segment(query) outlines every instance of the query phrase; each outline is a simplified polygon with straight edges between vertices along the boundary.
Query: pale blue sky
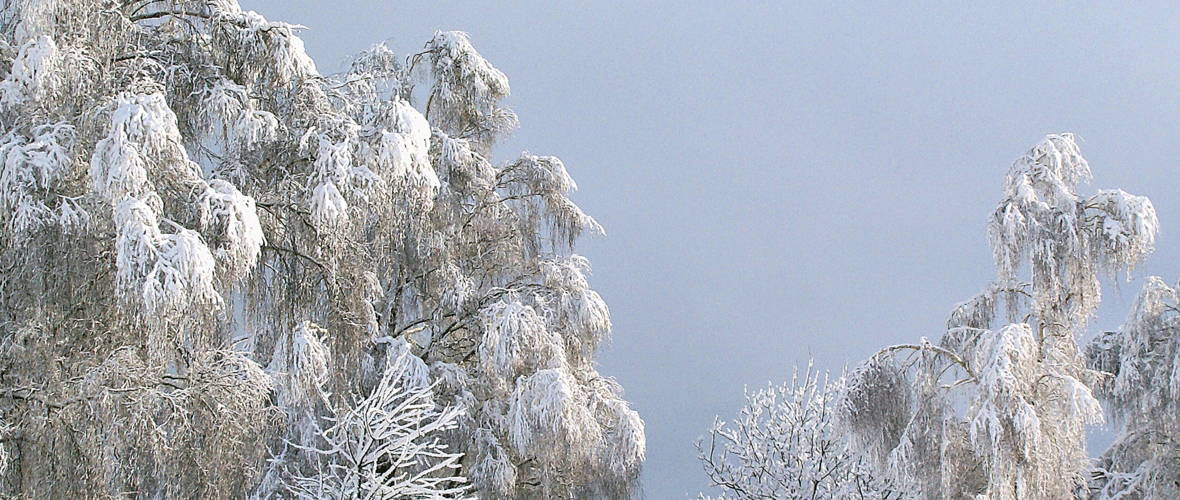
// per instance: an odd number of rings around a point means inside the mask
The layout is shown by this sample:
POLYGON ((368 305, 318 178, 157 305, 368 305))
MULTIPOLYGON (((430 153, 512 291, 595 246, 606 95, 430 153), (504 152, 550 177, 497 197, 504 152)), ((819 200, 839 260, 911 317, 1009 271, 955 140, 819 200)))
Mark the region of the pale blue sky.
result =
MULTIPOLYGON (((993 274, 984 221, 1000 197, 1003 176, 1012 161, 1048 133, 1074 131, 1095 173, 1094 186, 1151 196, 1163 225, 1156 252, 1143 271, 1176 282, 1180 240, 1180 4, 1042 2, 930 3, 862 2, 855 6, 825 2, 460 2, 241 0, 268 18, 306 25, 301 35, 322 73, 334 72, 344 57, 383 40, 400 53, 417 51, 436 29, 468 31, 477 49, 509 77, 513 92, 507 104, 519 114, 522 128, 499 152, 506 157, 522 150, 562 157, 581 188, 573 198, 607 228, 607 236, 584 240, 579 248, 595 265, 592 283, 611 306, 615 341, 600 354, 600 372, 617 377, 647 424, 648 454, 644 480, 647 499, 693 498, 708 485, 692 445, 718 414, 728 419, 741 407, 743 388, 788 380, 795 365, 814 357, 818 366, 838 372, 891 343, 939 337, 947 311, 982 288, 993 274)), ((1098 325, 1117 326, 1138 285, 1123 285, 1121 295, 1109 286, 1098 325)))

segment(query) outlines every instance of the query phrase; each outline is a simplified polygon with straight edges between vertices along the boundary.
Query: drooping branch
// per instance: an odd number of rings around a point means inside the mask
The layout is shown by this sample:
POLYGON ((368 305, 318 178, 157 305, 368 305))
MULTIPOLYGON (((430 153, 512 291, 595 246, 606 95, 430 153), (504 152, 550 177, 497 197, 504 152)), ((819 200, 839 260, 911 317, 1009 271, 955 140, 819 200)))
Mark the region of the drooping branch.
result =
POLYGON ((890 346, 880 350, 874 357, 890 354, 894 352, 908 350, 918 352, 931 352, 943 357, 959 367, 968 375, 970 381, 978 383, 978 377, 965 360, 957 354, 951 351, 928 342, 920 344, 901 344, 890 346))

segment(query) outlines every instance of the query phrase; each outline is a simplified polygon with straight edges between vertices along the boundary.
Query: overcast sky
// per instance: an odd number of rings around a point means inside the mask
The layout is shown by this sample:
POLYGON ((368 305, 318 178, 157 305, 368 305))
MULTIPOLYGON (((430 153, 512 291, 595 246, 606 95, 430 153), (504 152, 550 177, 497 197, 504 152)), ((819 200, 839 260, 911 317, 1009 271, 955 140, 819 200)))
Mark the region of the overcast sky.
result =
MULTIPOLYGON (((938 338, 952 305, 975 294, 995 275, 984 229, 1010 163, 1050 132, 1075 132, 1094 172, 1094 188, 1118 188, 1152 198, 1163 226, 1155 254, 1138 274, 1157 274, 1175 283, 1180 245, 1180 3, 981 2, 977 5, 867 3, 856 7, 825 2, 584 2, 454 2, 240 0, 267 18, 302 24, 307 49, 323 73, 336 72, 345 57, 381 40, 403 54, 418 51, 436 30, 466 30, 479 51, 508 76, 521 128, 499 152, 503 160, 522 151, 561 157, 580 186, 573 199, 607 228, 607 236, 587 239, 578 248, 594 262, 592 284, 611 306, 615 340, 600 353, 601 373, 617 377, 646 423, 648 452, 643 481, 648 499, 693 498, 708 486, 693 445, 718 416, 731 419, 743 403, 743 389, 786 380, 809 359, 836 373, 892 343, 938 338)), ((1108 283, 1096 328, 1116 328, 1139 286, 1123 284, 1118 292, 1108 283)))

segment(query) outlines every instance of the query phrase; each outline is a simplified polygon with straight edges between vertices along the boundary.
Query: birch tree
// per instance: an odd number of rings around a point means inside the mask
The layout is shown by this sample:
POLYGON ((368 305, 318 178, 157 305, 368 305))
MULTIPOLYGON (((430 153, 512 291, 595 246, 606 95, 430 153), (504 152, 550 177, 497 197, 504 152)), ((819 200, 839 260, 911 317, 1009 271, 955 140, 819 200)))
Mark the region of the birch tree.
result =
POLYGON ((457 481, 432 483, 454 497, 464 476, 481 498, 628 496, 634 492, 644 453, 643 422, 622 397, 620 386, 594 369, 595 349, 610 336, 609 309, 588 284, 589 262, 573 252, 577 238, 603 229, 567 197, 576 186, 559 158, 526 154, 499 165, 491 163, 493 147, 516 126, 516 116, 499 104, 509 93, 508 80, 475 50, 464 33, 440 31, 418 53, 402 58, 381 44, 354 57, 345 72, 324 77, 304 51, 297 28, 241 9, 235 0, 16 0, 0 6, 0 340, 2 493, 25 497, 288 498, 325 462, 324 447, 339 448, 354 435, 345 417, 387 407, 381 394, 401 390, 423 402, 427 394, 391 384, 390 371, 412 357, 416 369, 397 378, 425 383, 437 414, 421 408, 424 423, 434 422, 436 474, 457 481))
POLYGON ((861 449, 873 456, 878 466, 915 498, 972 498, 1011 499, 1066 498, 1085 492, 1089 467, 1085 446, 1085 425, 1101 422, 1103 414, 1091 390, 1100 374, 1087 367, 1077 341, 1100 301, 1099 279, 1130 271, 1151 251, 1159 225, 1150 200, 1118 190, 1100 190, 1089 196, 1080 195, 1077 186, 1090 178, 1090 170, 1071 134, 1049 136, 1014 163, 1005 178, 1004 197, 990 218, 988 232, 997 267, 997 281, 950 313, 947 330, 937 344, 927 341, 884 349, 854 370, 840 405, 841 419, 861 449))

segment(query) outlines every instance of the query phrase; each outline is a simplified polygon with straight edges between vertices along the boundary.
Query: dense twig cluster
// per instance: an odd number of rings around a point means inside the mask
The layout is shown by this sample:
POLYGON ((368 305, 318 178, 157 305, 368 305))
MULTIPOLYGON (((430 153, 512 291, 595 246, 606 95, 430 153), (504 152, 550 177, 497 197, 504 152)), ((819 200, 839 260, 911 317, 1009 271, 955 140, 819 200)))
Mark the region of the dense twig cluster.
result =
POLYGON ((861 500, 883 500, 900 498, 899 492, 882 476, 876 475, 865 458, 850 449, 846 436, 836 424, 833 402, 840 394, 840 385, 823 379, 809 368, 804 377, 778 387, 773 386, 747 394, 747 404, 733 422, 716 421, 707 441, 697 441, 699 456, 713 485, 723 488, 721 499, 730 498, 742 500, 770 499, 803 500, 838 498, 861 500))

